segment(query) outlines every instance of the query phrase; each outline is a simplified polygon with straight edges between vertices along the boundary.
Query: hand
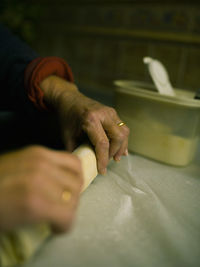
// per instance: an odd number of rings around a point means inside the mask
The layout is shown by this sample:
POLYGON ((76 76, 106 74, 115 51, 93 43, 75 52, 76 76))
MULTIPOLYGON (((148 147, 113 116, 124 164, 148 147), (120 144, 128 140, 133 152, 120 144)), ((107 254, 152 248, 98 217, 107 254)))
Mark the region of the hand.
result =
POLYGON ((41 88, 43 89, 46 102, 54 108, 58 115, 60 121, 63 137, 63 139, 67 149, 71 151, 75 148, 77 140, 85 133, 89 138, 95 149, 97 160, 98 171, 103 174, 106 172, 106 167, 108 163, 109 159, 113 157, 116 161, 119 161, 122 155, 127 155, 129 128, 125 125, 119 127, 117 124, 121 121, 114 109, 99 103, 87 97, 80 93, 75 85, 55 76, 50 76, 41 83, 41 88))
POLYGON ((0 156, 0 231, 11 230, 16 227, 21 225, 28 224, 45 222, 50 224, 55 231, 60 232, 68 230, 74 219, 75 214, 83 181, 80 161, 77 157, 66 152, 58 152, 38 146, 33 146, 5 154, 0 156), (63 191, 69 191, 71 194, 71 199, 65 202, 62 198, 63 191))

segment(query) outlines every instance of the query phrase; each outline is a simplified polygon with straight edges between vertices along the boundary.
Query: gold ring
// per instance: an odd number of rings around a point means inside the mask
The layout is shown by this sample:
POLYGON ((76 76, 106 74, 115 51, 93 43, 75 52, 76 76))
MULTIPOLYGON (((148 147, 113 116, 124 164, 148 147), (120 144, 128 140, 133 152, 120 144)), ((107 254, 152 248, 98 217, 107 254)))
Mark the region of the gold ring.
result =
POLYGON ((69 202, 71 200, 72 194, 70 191, 66 190, 65 189, 62 193, 61 198, 63 202, 69 202))
POLYGON ((122 126, 126 124, 123 122, 119 122, 118 124, 117 122, 117 126, 121 127, 122 126))

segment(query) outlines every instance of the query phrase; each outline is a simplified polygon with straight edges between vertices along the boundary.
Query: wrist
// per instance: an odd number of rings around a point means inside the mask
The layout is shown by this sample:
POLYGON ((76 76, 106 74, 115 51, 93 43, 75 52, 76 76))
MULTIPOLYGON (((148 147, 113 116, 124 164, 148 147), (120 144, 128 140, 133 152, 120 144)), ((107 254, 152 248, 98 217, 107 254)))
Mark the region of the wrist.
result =
MULTIPOLYGON (((50 108, 51 101, 54 101, 55 97, 61 93, 61 89, 54 91, 48 90, 49 87, 54 89, 56 82, 55 83, 56 76, 62 78, 67 81, 74 82, 73 75, 69 66, 62 58, 56 57, 47 57, 43 58, 37 58, 29 63, 25 69, 24 78, 24 84, 29 100, 40 110, 48 110, 47 104, 50 108), (43 96, 45 92, 45 97, 43 96), (54 94, 55 91, 55 96, 54 94)), ((69 88, 74 87, 73 85, 69 88)))
POLYGON ((79 94, 79 91, 77 87, 74 83, 69 82, 57 76, 53 75, 51 75, 41 81, 40 86, 40 87, 44 94, 44 100, 47 105, 54 109, 55 108, 59 105, 60 102, 63 98, 69 101, 74 95, 79 94))

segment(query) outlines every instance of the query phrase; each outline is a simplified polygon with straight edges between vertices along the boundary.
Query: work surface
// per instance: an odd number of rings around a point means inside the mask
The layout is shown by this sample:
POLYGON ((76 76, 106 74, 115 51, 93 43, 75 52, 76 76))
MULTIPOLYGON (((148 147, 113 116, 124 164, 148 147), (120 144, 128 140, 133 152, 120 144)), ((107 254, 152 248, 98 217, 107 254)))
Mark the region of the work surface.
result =
POLYGON ((24 267, 62 267, 66 266, 73 267, 127 267, 131 266, 146 267, 161 267, 165 266, 186 267, 200 266, 200 152, 190 166, 182 168, 168 166, 131 154, 119 163, 110 162, 107 175, 97 177, 93 183, 82 196, 75 225, 71 233, 55 237, 47 241, 31 262, 24 267))

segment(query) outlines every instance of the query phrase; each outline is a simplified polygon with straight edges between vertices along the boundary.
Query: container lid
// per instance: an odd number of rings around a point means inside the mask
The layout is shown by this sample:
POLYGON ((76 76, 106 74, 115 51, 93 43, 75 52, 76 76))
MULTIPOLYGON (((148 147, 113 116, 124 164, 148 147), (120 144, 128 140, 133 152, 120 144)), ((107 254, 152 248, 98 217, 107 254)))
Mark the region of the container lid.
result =
POLYGON ((167 95, 175 96, 175 93, 169 79, 169 76, 166 69, 163 64, 159 61, 150 57, 144 57, 143 60, 145 64, 147 64, 150 75, 154 83, 160 94, 167 95))
POLYGON ((200 108, 200 102, 198 99, 194 99, 195 93, 187 90, 178 89, 176 88, 174 89, 176 96, 162 95, 157 93, 154 86, 151 85, 151 84, 138 81, 124 80, 117 80, 113 83, 118 87, 116 90, 117 92, 121 92, 126 94, 140 97, 144 98, 161 102, 166 102, 172 104, 188 107, 193 108, 200 108))

